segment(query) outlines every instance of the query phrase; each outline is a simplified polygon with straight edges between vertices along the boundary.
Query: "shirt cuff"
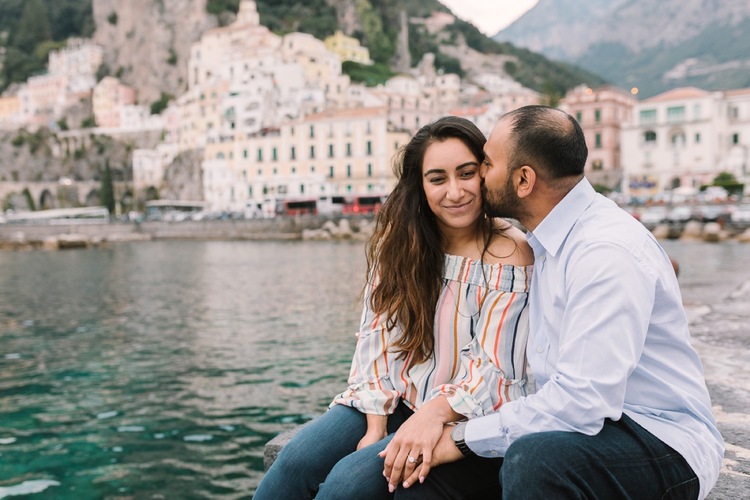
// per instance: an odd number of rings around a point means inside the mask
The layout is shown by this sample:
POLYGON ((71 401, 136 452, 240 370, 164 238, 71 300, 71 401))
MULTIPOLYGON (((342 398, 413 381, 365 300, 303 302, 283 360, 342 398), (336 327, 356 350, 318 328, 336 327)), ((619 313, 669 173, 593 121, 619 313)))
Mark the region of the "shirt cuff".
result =
POLYGON ((485 416, 469 420, 465 429, 464 439, 467 446, 477 455, 488 458, 496 458, 504 456, 508 446, 506 433, 502 429, 500 412, 496 412, 485 416))

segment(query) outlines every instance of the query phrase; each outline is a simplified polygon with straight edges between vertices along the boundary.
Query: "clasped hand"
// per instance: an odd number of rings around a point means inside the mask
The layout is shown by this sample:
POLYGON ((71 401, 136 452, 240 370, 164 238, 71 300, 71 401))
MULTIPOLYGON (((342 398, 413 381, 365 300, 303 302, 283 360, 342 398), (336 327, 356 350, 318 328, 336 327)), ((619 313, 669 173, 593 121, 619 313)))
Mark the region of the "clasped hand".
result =
POLYGON ((389 491, 393 493, 400 483, 407 489, 417 481, 424 482, 432 467, 444 463, 457 460, 462 455, 456 448, 457 456, 443 446, 438 447, 438 443, 444 444, 446 432, 449 441, 448 445, 455 447, 449 435, 449 428, 444 428, 444 422, 455 420, 461 416, 451 410, 447 420, 444 411, 445 399, 440 397, 426 404, 404 422, 386 447, 379 455, 384 458, 384 474, 389 484, 389 491))

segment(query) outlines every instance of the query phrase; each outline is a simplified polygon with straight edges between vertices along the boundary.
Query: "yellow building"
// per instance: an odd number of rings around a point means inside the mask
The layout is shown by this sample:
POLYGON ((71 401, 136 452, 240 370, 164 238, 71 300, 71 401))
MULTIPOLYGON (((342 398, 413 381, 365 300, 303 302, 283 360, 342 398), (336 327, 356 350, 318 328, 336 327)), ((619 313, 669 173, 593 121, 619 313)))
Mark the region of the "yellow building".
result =
POLYGON ((387 127, 387 115, 384 107, 327 111, 285 124, 279 128, 265 129, 249 136, 236 134, 229 140, 215 138, 206 144, 203 172, 204 198, 213 210, 242 210, 250 202, 261 202, 267 199, 288 199, 315 198, 328 195, 383 194, 390 192, 396 182, 391 165, 392 157, 399 147, 410 139, 407 133, 389 131, 387 127))
POLYGON ((337 30, 335 34, 330 36, 325 39, 325 45, 328 50, 338 55, 341 61, 351 61, 362 64, 369 65, 373 63, 370 57, 368 48, 361 46, 359 42, 356 38, 348 36, 337 30))
POLYGON ((0 97, 0 128, 16 128, 20 120, 20 112, 21 106, 19 96, 9 96, 7 97, 0 97))

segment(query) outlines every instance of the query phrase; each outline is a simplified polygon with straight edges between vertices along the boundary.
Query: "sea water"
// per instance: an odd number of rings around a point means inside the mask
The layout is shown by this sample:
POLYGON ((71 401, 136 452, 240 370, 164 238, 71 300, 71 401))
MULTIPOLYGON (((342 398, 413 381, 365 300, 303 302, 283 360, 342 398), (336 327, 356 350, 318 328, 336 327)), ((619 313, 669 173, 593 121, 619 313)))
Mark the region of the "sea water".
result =
MULTIPOLYGON (((365 274, 364 245, 352 242, 264 242, 174 241, 113 244, 106 248, 48 252, 0 252, 0 497, 36 493, 35 498, 249 498, 263 475, 263 446, 276 434, 308 420, 324 411, 334 394, 344 389, 362 306, 358 301, 365 274)), ((712 244, 665 241, 665 249, 680 262, 680 280, 687 307, 698 312, 747 280, 750 271, 750 246, 733 243, 712 244)))

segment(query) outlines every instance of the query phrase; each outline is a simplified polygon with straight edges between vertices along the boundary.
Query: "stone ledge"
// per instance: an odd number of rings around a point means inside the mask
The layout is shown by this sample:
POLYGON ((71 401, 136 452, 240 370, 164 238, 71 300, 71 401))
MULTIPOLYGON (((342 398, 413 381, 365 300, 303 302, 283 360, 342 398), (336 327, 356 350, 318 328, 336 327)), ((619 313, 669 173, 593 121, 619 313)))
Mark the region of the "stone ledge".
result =
MULTIPOLYGON (((727 449, 725 455, 725 465, 722 470, 716 484, 708 496, 706 500, 734 500, 750 498, 750 456, 744 448, 727 444, 727 449), (731 463, 732 467, 728 468, 731 463)), ((264 454, 264 469, 267 470, 273 463, 281 450, 305 424, 279 434, 265 445, 264 454)))

